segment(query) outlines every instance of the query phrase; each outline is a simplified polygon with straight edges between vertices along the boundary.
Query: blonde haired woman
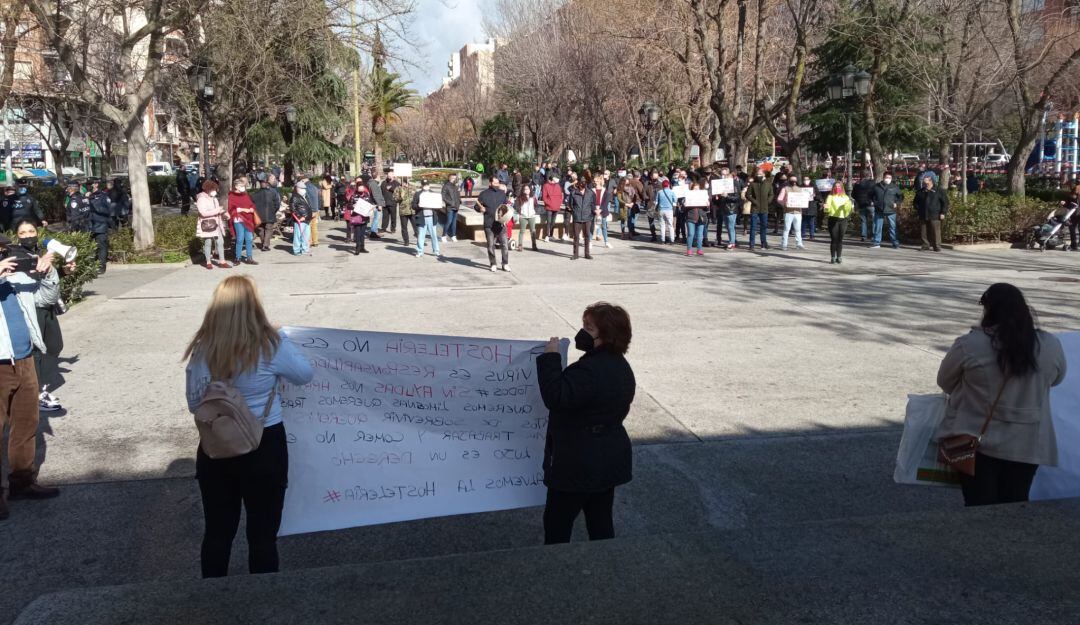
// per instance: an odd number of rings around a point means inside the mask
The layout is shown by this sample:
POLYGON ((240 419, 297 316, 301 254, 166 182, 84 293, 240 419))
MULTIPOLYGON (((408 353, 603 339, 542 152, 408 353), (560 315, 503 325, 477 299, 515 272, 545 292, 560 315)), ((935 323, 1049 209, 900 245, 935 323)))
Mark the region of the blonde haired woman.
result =
POLYGON ((232 276, 222 281, 215 290, 202 324, 184 352, 188 409, 195 412, 211 380, 232 380, 234 386, 243 396, 252 413, 263 420, 264 430, 260 445, 255 451, 234 458, 211 459, 199 447, 196 460, 196 475, 202 497, 205 527, 201 550, 202 574, 204 578, 227 576, 233 538, 238 526, 242 503, 245 508, 250 574, 275 572, 279 569, 276 538, 280 524, 288 473, 288 458, 285 433, 279 402, 274 401, 279 376, 296 385, 309 383, 313 376, 311 365, 290 340, 270 323, 261 304, 254 281, 249 276, 232 276))

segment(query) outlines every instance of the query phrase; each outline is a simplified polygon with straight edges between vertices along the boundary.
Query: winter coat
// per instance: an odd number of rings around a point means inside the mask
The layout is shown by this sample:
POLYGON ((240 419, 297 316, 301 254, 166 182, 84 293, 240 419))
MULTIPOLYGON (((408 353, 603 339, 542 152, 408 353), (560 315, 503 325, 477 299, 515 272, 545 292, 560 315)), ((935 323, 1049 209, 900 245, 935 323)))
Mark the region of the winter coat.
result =
POLYGON ((305 199, 312 214, 317 214, 322 208, 320 203, 321 197, 320 191, 317 185, 309 180, 305 187, 305 199))
POLYGON ((918 189, 915 196, 914 203, 916 209, 921 220, 928 221, 940 220, 945 216, 948 210, 948 198, 945 192, 935 187, 929 190, 922 188, 918 189))
POLYGON ((478 196, 477 203, 477 209, 483 206, 483 221, 485 229, 490 229, 492 225, 497 219, 497 211, 499 207, 507 203, 508 198, 506 193, 500 189, 492 187, 488 187, 478 196))
POLYGON ((67 215, 67 219, 70 229, 74 231, 88 231, 90 226, 90 205, 88 199, 82 194, 77 192, 73 195, 67 196, 65 199, 67 215))
POLYGON ((965 434, 978 436, 995 397, 1002 392, 978 452, 999 459, 1032 464, 1055 466, 1058 460, 1058 449, 1050 405, 1050 388, 1064 381, 1067 365, 1061 342, 1049 333, 1038 331, 1037 369, 1021 377, 1011 378, 1002 386, 1004 377, 998 363, 991 333, 978 326, 956 340, 940 364, 936 382, 949 397, 944 417, 934 438, 965 434))
POLYGON ((874 206, 874 199, 876 183, 870 178, 864 178, 855 184, 852 190, 851 196, 856 206, 861 209, 874 206))
POLYGON ((536 358, 538 384, 543 402, 549 411, 543 466, 545 485, 554 490, 573 492, 602 492, 632 480, 632 451, 630 439, 622 423, 628 414, 635 394, 636 384, 633 371, 623 355, 604 349, 594 349, 584 354, 577 362, 562 370, 561 354, 545 353, 536 358))
POLYGON ((91 194, 88 199, 90 206, 90 231, 94 234, 107 234, 113 221, 113 207, 108 195, 105 191, 100 190, 91 194))
POLYGON ((442 201, 447 210, 458 210, 461 204, 460 191, 457 186, 449 181, 446 181, 441 188, 442 201))
POLYGON ((200 192, 196 198, 196 207, 199 217, 196 226, 196 235, 200 238, 215 238, 219 236, 223 236, 223 225, 221 217, 222 210, 215 197, 211 197, 207 192, 200 192))
POLYGON ((381 187, 381 193, 386 203, 386 206, 392 208, 397 206, 394 192, 401 185, 400 181, 387 179, 382 182, 381 187))
POLYGON ((320 195, 321 207, 325 209, 330 207, 333 187, 333 182, 328 182, 324 179, 319 183, 320 191, 320 195))
POLYGON ((263 223, 273 224, 276 220, 276 216, 280 203, 280 197, 274 189, 268 188, 263 188, 256 191, 252 196, 252 200, 255 207, 256 211, 263 223))
POLYGON ((241 192, 230 191, 227 197, 230 229, 235 237, 235 223, 239 220, 249 231, 254 232, 255 228, 255 212, 240 212, 239 208, 256 210, 255 204, 247 192, 241 192))
POLYGON ((824 206, 824 211, 827 217, 831 218, 846 219, 852 214, 854 207, 852 199, 845 194, 834 194, 829 195, 824 206))
POLYGON ((313 209, 304 196, 299 194, 295 190, 289 200, 289 205, 294 221, 298 222, 309 223, 312 221, 313 209))
POLYGON ((375 178, 372 178, 367 181, 366 185, 371 197, 370 201, 378 207, 381 208, 385 207, 387 204, 382 192, 380 185, 375 178))
POLYGON ((760 181, 755 178, 747 185, 746 199, 751 202, 751 212, 757 214, 767 214, 773 199, 773 189, 771 177, 766 177, 760 181))
POLYGON ((900 189, 894 182, 887 185, 882 181, 874 186, 874 201, 875 211, 884 214, 894 214, 902 199, 902 195, 900 189))
POLYGON ((541 198, 546 210, 550 212, 559 212, 564 200, 564 195, 559 183, 553 182, 547 182, 542 186, 541 198))
POLYGON ((594 209, 597 208, 594 189, 589 188, 579 189, 575 186, 571 191, 570 196, 570 209, 575 223, 583 223, 592 222, 594 218, 594 209))

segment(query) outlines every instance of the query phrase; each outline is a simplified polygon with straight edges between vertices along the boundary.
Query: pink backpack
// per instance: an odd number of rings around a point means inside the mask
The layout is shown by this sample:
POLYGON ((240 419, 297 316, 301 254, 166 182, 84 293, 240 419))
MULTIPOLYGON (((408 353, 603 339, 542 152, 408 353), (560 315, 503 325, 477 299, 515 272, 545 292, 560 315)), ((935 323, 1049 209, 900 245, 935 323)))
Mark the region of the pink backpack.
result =
POLYGON ((231 458, 252 452, 259 447, 264 427, 263 423, 268 416, 277 391, 276 378, 261 419, 255 417, 249 408, 243 396, 235 387, 231 381, 213 381, 209 384, 203 397, 194 413, 194 420, 200 435, 200 444, 205 454, 213 459, 231 458))

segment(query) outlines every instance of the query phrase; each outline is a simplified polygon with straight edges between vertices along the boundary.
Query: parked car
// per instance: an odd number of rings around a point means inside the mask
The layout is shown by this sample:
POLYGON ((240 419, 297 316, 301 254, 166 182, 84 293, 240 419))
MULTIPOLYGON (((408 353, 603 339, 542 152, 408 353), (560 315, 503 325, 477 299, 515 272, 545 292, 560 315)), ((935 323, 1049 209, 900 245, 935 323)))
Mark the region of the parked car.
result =
POLYGON ((147 171, 149 176, 172 176, 174 172, 172 164, 167 162, 151 162, 147 164, 147 171))
POLYGON ((986 155, 983 160, 983 163, 989 166, 1001 166, 1008 165, 1010 161, 1010 157, 1006 154, 996 153, 986 155))

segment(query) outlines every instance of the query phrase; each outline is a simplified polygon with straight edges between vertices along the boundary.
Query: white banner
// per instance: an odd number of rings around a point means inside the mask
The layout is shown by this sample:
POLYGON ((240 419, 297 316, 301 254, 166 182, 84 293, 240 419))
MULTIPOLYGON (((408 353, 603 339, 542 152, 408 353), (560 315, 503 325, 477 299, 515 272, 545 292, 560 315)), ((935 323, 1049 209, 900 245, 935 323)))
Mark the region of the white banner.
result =
MULTIPOLYGON (((283 417, 289 441, 289 481, 280 535, 287 535, 432 517, 535 506, 545 501, 542 466, 548 412, 540 398, 534 358, 544 350, 544 342, 470 338, 291 327, 285 330, 311 360, 316 372, 312 382, 301 387, 285 384, 283 417)), ((568 341, 560 347, 565 364, 568 341)))
POLYGON ((677 200, 678 199, 684 199, 689 190, 688 186, 684 184, 676 185, 671 188, 677 200))
POLYGON ((423 209, 431 209, 438 210, 443 208, 443 203, 441 193, 437 192, 429 191, 427 192, 420 192, 419 207, 423 209))
POLYGON ((393 175, 398 178, 412 178, 413 163, 393 163, 392 168, 393 175))
POLYGON ((735 193, 734 182, 734 178, 718 178, 710 181, 710 191, 712 195, 729 195, 735 193))
POLYGON ((815 190, 807 188, 788 188, 786 199, 788 208, 809 208, 815 190))
POLYGON ((685 203, 685 207, 707 207, 709 204, 709 192, 705 190, 692 190, 687 192, 685 203))

